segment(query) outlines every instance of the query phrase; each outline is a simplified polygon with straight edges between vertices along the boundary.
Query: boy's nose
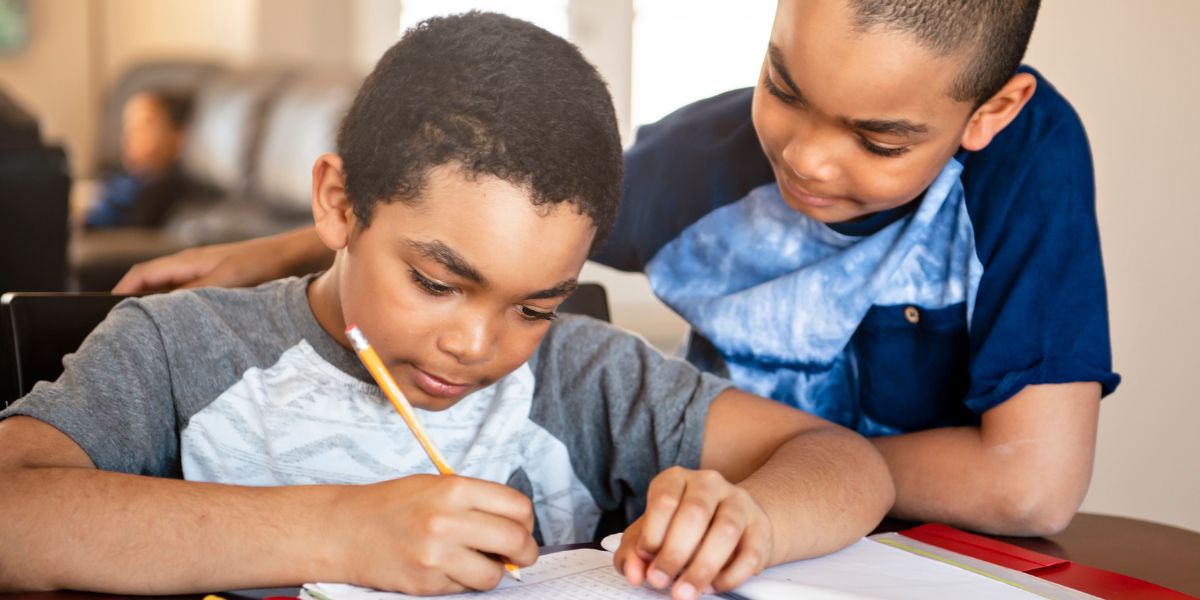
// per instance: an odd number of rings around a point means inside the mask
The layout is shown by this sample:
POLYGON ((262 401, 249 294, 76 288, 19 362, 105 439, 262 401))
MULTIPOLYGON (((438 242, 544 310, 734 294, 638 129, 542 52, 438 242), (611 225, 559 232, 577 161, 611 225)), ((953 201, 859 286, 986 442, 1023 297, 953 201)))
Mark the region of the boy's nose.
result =
POLYGON ((438 339, 438 346, 440 350, 452 355, 461 364, 467 365, 485 362, 490 359, 494 345, 494 336, 488 319, 478 318, 464 318, 459 320, 451 327, 446 329, 438 339))
POLYGON ((783 150, 782 157, 796 178, 802 181, 826 182, 835 179, 836 167, 827 148, 816 135, 811 134, 792 140, 783 150))

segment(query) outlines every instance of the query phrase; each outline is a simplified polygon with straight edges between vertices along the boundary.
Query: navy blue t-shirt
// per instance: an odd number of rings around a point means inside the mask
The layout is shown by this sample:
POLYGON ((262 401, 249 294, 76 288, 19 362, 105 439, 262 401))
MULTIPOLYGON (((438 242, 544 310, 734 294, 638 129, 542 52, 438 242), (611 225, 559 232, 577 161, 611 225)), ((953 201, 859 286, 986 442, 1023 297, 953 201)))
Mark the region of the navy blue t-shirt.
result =
POLYGON ((1039 79, 1036 93, 1017 118, 982 151, 958 153, 916 202, 850 225, 825 225, 784 204, 750 118, 752 90, 737 90, 695 103, 639 130, 637 143, 627 152, 624 197, 611 238, 596 260, 612 267, 646 272, 655 294, 693 326, 687 358, 704 369, 729 376, 742 388, 809 411, 869 435, 887 435, 937 427, 978 423, 979 416, 1032 384, 1096 381, 1108 395, 1120 381, 1112 371, 1105 286, 1095 212, 1093 173, 1089 147, 1081 121, 1065 99, 1034 70, 1022 67, 1039 79))

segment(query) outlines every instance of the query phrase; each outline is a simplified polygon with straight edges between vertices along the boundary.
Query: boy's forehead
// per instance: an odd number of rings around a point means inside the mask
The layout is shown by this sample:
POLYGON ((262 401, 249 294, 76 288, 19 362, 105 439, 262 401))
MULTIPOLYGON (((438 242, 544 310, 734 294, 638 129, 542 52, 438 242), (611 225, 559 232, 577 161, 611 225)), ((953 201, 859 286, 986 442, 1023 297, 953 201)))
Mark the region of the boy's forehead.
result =
POLYGON ((965 62, 961 56, 942 56, 924 47, 911 35, 884 28, 876 28, 863 32, 856 30, 853 10, 848 0, 779 0, 770 42, 776 57, 796 81, 801 94, 822 105, 835 107, 852 118, 901 118, 937 121, 947 113, 969 112, 970 107, 951 98, 949 92, 965 62))
POLYGON ((413 252, 445 265, 454 261, 468 267, 490 283, 542 289, 578 275, 590 249, 594 229, 589 218, 580 214, 569 204, 535 205, 528 189, 489 175, 468 175, 452 165, 431 169, 416 202, 399 201, 378 205, 370 227, 389 231, 403 251, 413 252))

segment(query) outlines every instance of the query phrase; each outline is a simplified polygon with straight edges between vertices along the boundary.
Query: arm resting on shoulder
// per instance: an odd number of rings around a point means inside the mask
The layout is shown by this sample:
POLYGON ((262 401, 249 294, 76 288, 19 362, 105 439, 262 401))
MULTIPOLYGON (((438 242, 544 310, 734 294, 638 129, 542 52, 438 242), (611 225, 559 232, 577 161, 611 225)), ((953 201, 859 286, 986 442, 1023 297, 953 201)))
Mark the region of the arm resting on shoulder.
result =
POLYGON ((872 531, 892 505, 894 489, 885 463, 868 441, 857 434, 812 415, 739 390, 728 390, 714 400, 709 410, 700 467, 715 470, 747 491, 769 516, 775 545, 769 565, 816 556, 840 549, 872 531))
POLYGON ((172 290, 177 288, 254 286, 271 280, 292 275, 301 275, 327 268, 332 261, 333 255, 318 238, 313 226, 289 232, 252 240, 192 248, 135 265, 114 287, 113 293, 130 294, 172 290))
POLYGON ((891 515, 904 519, 945 523, 986 533, 1012 535, 1049 535, 1066 528, 1086 494, 1092 473, 1101 387, 1094 382, 1030 385, 1002 404, 983 413, 980 427, 951 427, 872 439, 891 469, 898 496, 891 515))

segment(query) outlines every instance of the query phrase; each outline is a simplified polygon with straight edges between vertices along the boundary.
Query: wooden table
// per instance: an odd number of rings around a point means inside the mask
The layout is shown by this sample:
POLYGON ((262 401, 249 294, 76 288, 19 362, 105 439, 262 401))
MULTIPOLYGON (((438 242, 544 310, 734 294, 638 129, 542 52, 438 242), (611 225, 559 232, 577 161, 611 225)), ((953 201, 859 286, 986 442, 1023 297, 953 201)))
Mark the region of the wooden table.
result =
MULTIPOLYGON (((1063 533, 1043 538, 992 537, 1031 550, 1135 577, 1200 598, 1200 533, 1156 523, 1127 518, 1083 513, 1078 515, 1063 533)), ((0 594, 2 600, 113 600, 119 598, 147 598, 74 592, 46 592, 37 593, 0 594)), ((883 522, 876 532, 904 530, 916 524, 888 519, 883 522)), ((198 600, 204 595, 160 596, 176 600, 198 600)))

